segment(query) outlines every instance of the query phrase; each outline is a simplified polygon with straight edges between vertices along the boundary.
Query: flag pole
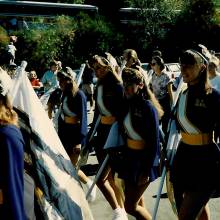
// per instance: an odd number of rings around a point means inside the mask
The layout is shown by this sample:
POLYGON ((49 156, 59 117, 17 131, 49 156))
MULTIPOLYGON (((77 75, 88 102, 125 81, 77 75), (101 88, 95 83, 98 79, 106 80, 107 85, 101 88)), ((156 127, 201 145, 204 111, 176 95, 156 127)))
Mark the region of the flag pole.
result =
MULTIPOLYGON (((179 134, 175 134, 176 129, 176 125, 175 120, 171 119, 170 118, 169 127, 170 127, 169 132, 169 136, 166 149, 168 150, 167 154, 167 158, 169 162, 170 160, 170 165, 172 164, 171 160, 173 161, 174 156, 178 143, 180 137, 179 134)), ((161 177, 161 181, 158 189, 157 196, 153 212, 153 216, 152 220, 156 220, 156 218, 159 206, 160 199, 162 191, 165 178, 166 174, 166 166, 164 165, 161 177)), ((173 112, 182 89, 184 83, 182 78, 181 76, 180 82, 179 84, 173 100, 172 107, 172 112, 173 112)))
POLYGON ((92 131, 91 134, 87 139, 89 141, 86 141, 86 143, 82 148, 80 155, 80 158, 76 166, 76 169, 79 170, 81 166, 85 165, 87 162, 88 157, 89 153, 89 147, 86 146, 90 143, 90 142, 94 136, 96 132, 98 126, 101 119, 101 115, 99 115, 96 121, 95 126, 94 126, 92 131))
POLYGON ((107 163, 109 159, 109 154, 107 154, 103 162, 102 163, 102 164, 97 173, 93 182, 86 195, 86 198, 87 200, 92 191, 94 187, 101 175, 103 171, 106 166, 107 163))
POLYGON ((80 85, 82 77, 86 64, 84 63, 83 63, 80 68, 80 71, 76 78, 76 82, 78 86, 80 85))

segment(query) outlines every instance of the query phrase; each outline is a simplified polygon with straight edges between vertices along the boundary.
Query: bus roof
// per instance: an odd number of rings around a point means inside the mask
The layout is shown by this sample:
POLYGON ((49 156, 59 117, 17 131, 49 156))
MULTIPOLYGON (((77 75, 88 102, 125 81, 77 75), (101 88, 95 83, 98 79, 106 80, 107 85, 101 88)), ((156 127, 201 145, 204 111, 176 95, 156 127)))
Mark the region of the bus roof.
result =
POLYGON ((92 5, 80 4, 55 3, 47 2, 43 2, 23 1, 0 1, 0 13, 1 15, 12 16, 34 16, 32 15, 41 16, 50 16, 63 15, 61 14, 68 15, 74 15, 74 13, 77 13, 81 11, 90 12, 98 12, 98 7, 92 5))

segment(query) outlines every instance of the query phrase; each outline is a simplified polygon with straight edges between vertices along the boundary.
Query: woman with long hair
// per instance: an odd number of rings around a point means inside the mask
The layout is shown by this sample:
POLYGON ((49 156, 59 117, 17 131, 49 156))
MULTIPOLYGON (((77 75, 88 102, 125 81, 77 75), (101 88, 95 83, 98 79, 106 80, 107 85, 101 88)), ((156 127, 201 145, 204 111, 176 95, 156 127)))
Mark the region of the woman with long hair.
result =
POLYGON ((211 86, 208 79, 208 65, 207 61, 203 55, 197 51, 193 50, 187 50, 181 54, 180 59, 181 72, 184 82, 187 83, 187 87, 181 92, 176 108, 176 115, 177 125, 182 137, 177 150, 171 170, 171 180, 173 183, 174 193, 179 220, 194 220, 200 217, 200 219, 211 219, 208 211, 204 208, 219 184, 219 161, 220 155, 218 146, 214 143, 213 138, 214 131, 220 124, 219 110, 220 112, 220 93, 211 86))
MULTIPOLYGON (((57 73, 57 77, 59 82, 60 89, 62 90, 62 95, 61 99, 60 110, 58 120, 58 134, 61 141, 65 149, 71 160, 72 164, 76 167, 79 157, 81 149, 81 146, 85 143, 85 139, 87 134, 87 103, 85 95, 78 87, 74 79, 76 79, 71 72, 61 71, 57 73)), ((82 172, 84 171, 79 170, 78 173, 80 180, 90 188, 93 182, 82 172)), ((88 199, 90 202, 94 201, 96 194, 96 188, 94 188, 88 199)))
POLYGON ((24 170, 24 141, 21 133, 18 127, 18 119, 17 115, 13 109, 9 95, 10 83, 9 76, 0 67, 0 219, 22 220, 26 219, 25 215, 24 204, 24 176, 23 178, 24 170))
POLYGON ((126 141, 124 153, 124 162, 121 170, 119 174, 124 181, 125 206, 126 212, 132 215, 138 219, 148 220, 152 218, 150 214, 140 203, 140 201, 144 192, 150 183, 158 177, 158 170, 160 155, 159 123, 159 118, 163 115, 163 111, 155 97, 146 84, 145 79, 142 73, 135 69, 129 68, 125 68, 122 72, 122 76, 125 93, 127 100, 127 112, 123 122, 125 133, 124 137, 126 141))
MULTIPOLYGON (((105 144, 108 137, 113 124, 118 121, 122 120, 123 108, 123 89, 122 82, 120 77, 111 64, 108 60, 101 56, 95 55, 89 59, 89 65, 93 68, 98 79, 96 91, 96 106, 95 110, 94 123, 98 115, 102 116, 101 117, 100 122, 97 129, 96 143, 94 147, 98 161, 101 164, 104 160, 107 154, 107 153, 104 149, 105 144)), ((114 181, 114 175, 112 171, 111 167, 108 162, 101 176, 97 182, 99 188, 112 208, 113 210, 113 220, 120 219, 122 220, 127 219, 121 195, 114 181)))

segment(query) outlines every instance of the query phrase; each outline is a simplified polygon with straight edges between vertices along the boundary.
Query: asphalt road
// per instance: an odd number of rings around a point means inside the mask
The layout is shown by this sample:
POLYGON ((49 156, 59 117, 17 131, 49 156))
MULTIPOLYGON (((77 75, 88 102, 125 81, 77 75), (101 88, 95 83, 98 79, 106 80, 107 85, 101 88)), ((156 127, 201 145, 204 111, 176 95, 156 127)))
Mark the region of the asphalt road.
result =
MULTIPOLYGON (((111 220, 112 218, 112 211, 110 206, 107 202, 104 197, 99 190, 98 188, 97 191, 97 196, 95 201, 89 204, 95 220, 111 220)), ((156 200, 155 196, 156 196, 161 180, 161 178, 158 178, 157 180, 150 184, 144 194, 145 206, 150 212, 153 216, 153 212, 156 200)), ((161 198, 160 200, 159 207, 157 215, 157 220, 176 220, 177 218, 172 210, 171 205, 168 199, 169 198, 161 198)), ((211 213, 211 220, 219 220, 220 218, 220 198, 214 198, 209 201, 209 205, 211 213)), ((97 161, 95 156, 89 156, 88 164, 97 164, 97 161)), ((166 193, 166 185, 165 183, 163 188, 162 193, 166 193)), ((129 220, 133 220, 136 219, 131 216, 129 216, 129 220)), ((94 175, 90 177, 94 179, 94 175)))
MULTIPOLYGON (((95 220, 111 220, 112 218, 112 211, 110 206, 107 202, 104 197, 99 190, 98 188, 97 190, 97 197, 95 201, 91 203, 90 202, 90 207, 93 214, 95 220)), ((154 208, 156 199, 155 196, 157 194, 158 188, 160 184, 161 178, 158 178, 157 180, 151 183, 147 189, 144 194, 145 206, 150 212, 152 215, 154 208)), ((172 210, 169 200, 166 198, 162 198, 160 201, 159 207, 157 215, 157 220, 176 220, 177 218, 172 210)), ((209 205, 211 213, 211 220, 220 220, 220 198, 214 198, 209 201, 209 205)), ((88 164, 92 165, 97 164, 96 155, 95 157, 93 154, 89 156, 88 164)), ((91 122, 93 114, 89 113, 91 114, 88 114, 89 123, 91 122)), ((163 188, 162 193, 166 193, 166 186, 165 183, 163 188)), ((131 216, 129 216, 129 220, 133 220, 136 219, 131 216)), ((95 176, 91 176, 92 179, 95 176)))

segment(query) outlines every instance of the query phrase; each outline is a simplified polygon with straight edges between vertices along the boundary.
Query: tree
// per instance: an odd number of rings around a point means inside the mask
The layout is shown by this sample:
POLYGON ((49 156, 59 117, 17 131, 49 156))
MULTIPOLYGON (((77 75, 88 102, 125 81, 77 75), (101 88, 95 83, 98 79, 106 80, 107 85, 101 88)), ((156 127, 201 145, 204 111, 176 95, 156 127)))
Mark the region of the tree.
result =
POLYGON ((176 19, 179 15, 181 9, 184 7, 183 0, 128 0, 124 3, 126 7, 130 7, 137 8, 135 16, 136 22, 132 21, 130 24, 128 23, 126 28, 124 28, 125 34, 129 36, 129 38, 133 36, 133 40, 129 40, 129 43, 134 42, 129 47, 136 48, 140 48, 144 53, 145 58, 147 49, 151 55, 151 50, 160 47, 160 43, 165 37, 167 33, 174 24, 176 19))
POLYGON ((191 0, 193 1, 188 0, 185 8, 182 12, 175 25, 168 37, 169 41, 166 42, 166 45, 174 45, 178 48, 183 49, 196 47, 200 43, 205 45, 209 48, 211 48, 215 50, 219 50, 219 42, 220 32, 219 21, 217 17, 217 13, 215 5, 212 0, 191 0))
POLYGON ((85 14, 81 13, 76 17, 72 18, 64 16, 57 17, 53 23, 43 29, 38 29, 22 30, 16 34, 19 40, 17 45, 18 51, 23 51, 17 56, 20 61, 24 59, 28 61, 29 65, 28 66, 36 70, 37 70, 41 75, 52 59, 61 60, 64 66, 69 66, 74 69, 79 67, 87 58, 89 54, 101 54, 107 51, 111 52, 115 50, 114 45, 120 46, 121 39, 121 35, 114 31, 114 27, 109 23, 105 21, 102 17, 92 18, 85 14))

